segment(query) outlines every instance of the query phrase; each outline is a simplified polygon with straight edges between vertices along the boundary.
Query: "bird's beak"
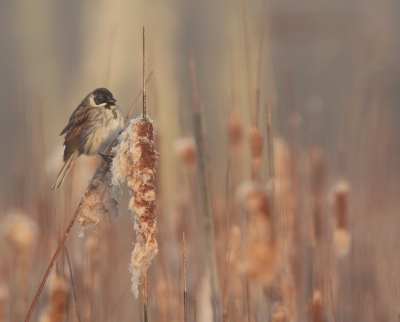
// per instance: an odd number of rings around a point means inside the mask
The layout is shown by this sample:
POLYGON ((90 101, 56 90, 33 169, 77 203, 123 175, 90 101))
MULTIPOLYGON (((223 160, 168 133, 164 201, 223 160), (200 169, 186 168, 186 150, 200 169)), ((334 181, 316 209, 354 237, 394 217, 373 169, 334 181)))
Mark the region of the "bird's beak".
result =
POLYGON ((108 104, 111 105, 115 105, 116 99, 112 98, 111 98, 109 99, 108 100, 108 104))

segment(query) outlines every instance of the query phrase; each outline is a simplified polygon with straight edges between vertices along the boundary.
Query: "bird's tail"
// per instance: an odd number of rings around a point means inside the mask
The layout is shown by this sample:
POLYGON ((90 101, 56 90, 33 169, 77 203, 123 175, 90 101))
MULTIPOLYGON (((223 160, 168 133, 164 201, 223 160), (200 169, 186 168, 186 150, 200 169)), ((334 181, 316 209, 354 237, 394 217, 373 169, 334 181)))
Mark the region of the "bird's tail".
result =
POLYGON ((64 180, 65 177, 69 171, 71 167, 75 161, 78 157, 79 156, 78 152, 75 152, 66 160, 61 170, 58 175, 56 180, 51 189, 59 188, 62 184, 64 180))

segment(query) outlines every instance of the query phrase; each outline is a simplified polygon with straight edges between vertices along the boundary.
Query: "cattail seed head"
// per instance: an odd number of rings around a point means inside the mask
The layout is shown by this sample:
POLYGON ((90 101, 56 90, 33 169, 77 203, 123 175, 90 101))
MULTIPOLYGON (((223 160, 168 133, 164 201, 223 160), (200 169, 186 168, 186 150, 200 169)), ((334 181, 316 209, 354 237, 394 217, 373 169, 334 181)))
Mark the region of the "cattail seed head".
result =
POLYGON ((345 229, 341 228, 338 228, 334 230, 333 234, 333 238, 334 248, 337 256, 341 257, 345 257, 350 251, 351 241, 351 235, 349 231, 345 229))
POLYGON ((3 284, 4 285, 0 285, 0 322, 4 322, 9 321, 8 316, 9 318, 9 292, 7 287, 3 284))
POLYGON ((251 181, 247 181, 242 183, 237 190, 237 198, 240 203, 248 213, 255 215, 260 215, 264 217, 269 220, 272 220, 269 195, 266 189, 261 185, 255 182, 251 181))
POLYGON ((249 137, 252 154, 252 156, 253 164, 257 166, 261 166, 262 161, 263 143, 263 135, 261 131, 256 127, 252 127, 249 131, 249 137))
POLYGON ((284 306, 282 305, 276 305, 273 311, 271 318, 271 322, 289 322, 290 320, 289 310, 284 306))
POLYGON ((138 287, 141 283, 141 279, 147 270, 151 261, 158 251, 158 245, 156 239, 157 232, 156 223, 155 184, 155 169, 157 165, 158 154, 154 149, 154 144, 153 139, 154 133, 152 121, 147 118, 138 117, 132 121, 125 131, 120 135, 118 145, 113 149, 115 156, 112 164, 113 184, 118 185, 126 180, 129 188, 132 190, 132 197, 129 202, 129 208, 132 212, 132 216, 134 223, 134 227, 136 234, 136 243, 132 255, 130 269, 132 276, 132 292, 137 298, 138 294, 138 287))
POLYGON ((243 136, 243 125, 241 119, 234 115, 233 114, 230 118, 229 116, 227 127, 228 125, 228 133, 229 143, 235 153, 236 153, 240 152, 242 148, 243 136))
POLYGON ((323 322, 323 305, 321 292, 319 290, 315 290, 310 304, 310 313, 313 322, 323 322))
POLYGON ((347 182, 343 180, 339 180, 333 187, 333 203, 336 219, 336 228, 346 229, 347 225, 348 215, 348 206, 349 190, 349 186, 347 182))
POLYGON ((180 160, 184 170, 190 171, 194 171, 196 169, 197 163, 197 154, 196 145, 195 141, 193 137, 187 137, 185 138, 180 138, 175 141, 174 145, 176 154, 180 160))
POLYGON ((67 314, 67 309, 70 291, 69 285, 65 278, 61 275, 52 275, 50 282, 49 301, 46 310, 41 314, 39 322, 52 322, 65 321, 67 314))
POLYGON ((1 226, 3 234, 7 243, 14 252, 21 255, 29 253, 33 248, 36 244, 39 230, 38 226, 34 220, 18 210, 11 210, 6 216, 3 220, 1 226))
POLYGON ((270 198, 266 189, 258 183, 252 182, 244 182, 238 189, 237 195, 239 200, 244 208, 249 214, 247 244, 246 242, 244 257, 241 266, 241 271, 248 276, 249 279, 267 286, 273 281, 280 269, 282 264, 281 249, 281 243, 275 237, 273 221, 273 216, 271 216, 270 198))
POLYGON ((349 253, 351 244, 351 235, 348 229, 349 203, 349 184, 344 180, 340 180, 334 185, 332 195, 334 211, 335 213, 336 223, 333 235, 333 239, 334 247, 336 254, 340 257, 344 257, 349 253))

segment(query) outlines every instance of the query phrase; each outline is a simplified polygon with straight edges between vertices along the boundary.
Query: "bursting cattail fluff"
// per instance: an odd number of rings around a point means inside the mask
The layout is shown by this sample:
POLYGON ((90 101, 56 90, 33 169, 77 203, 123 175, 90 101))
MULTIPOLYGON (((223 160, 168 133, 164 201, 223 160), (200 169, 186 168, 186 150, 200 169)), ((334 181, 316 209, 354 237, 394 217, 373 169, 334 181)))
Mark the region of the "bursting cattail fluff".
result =
POLYGON ((152 121, 147 118, 139 117, 133 120, 124 132, 120 135, 118 145, 113 149, 115 156, 112 165, 113 184, 118 185, 126 180, 129 188, 132 192, 132 196, 129 203, 129 208, 132 212, 134 227, 136 234, 136 241, 131 260, 130 269, 132 276, 132 292, 137 298, 138 294, 138 286, 151 261, 158 252, 158 245, 156 239, 157 232, 156 223, 155 184, 155 169, 157 165, 158 154, 154 149, 154 144, 153 139, 154 133, 152 121))
MULTIPOLYGON (((103 159, 97 169, 82 198, 82 205, 80 209, 78 220, 83 229, 88 228, 95 228, 98 223, 101 214, 105 215, 107 219, 110 215, 114 219, 119 218, 118 201, 117 197, 114 191, 112 186, 111 188, 111 182, 112 176, 110 170, 110 165, 108 161, 103 159)), ((81 235, 83 237, 83 231, 81 235)))

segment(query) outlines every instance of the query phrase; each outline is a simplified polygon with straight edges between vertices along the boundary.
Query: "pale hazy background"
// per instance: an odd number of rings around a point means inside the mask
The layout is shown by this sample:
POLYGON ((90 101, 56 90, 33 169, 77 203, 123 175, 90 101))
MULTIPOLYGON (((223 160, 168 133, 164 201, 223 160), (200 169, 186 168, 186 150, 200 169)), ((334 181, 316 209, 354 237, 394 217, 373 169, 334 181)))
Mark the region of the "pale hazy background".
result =
MULTIPOLYGON (((262 117, 265 104, 270 104, 275 112, 276 127, 282 136, 288 133, 287 114, 294 111, 299 113, 305 141, 311 118, 309 105, 318 105, 321 109, 318 116, 317 136, 320 143, 327 144, 333 155, 337 154, 347 120, 353 122, 347 140, 359 140, 363 125, 370 110, 374 110, 384 130, 399 128, 399 45, 400 9, 397 1, 248 1, 243 3, 232 1, 82 1, 57 2, 43 0, 33 1, 4 1, 0 5, 1 76, 0 93, 2 100, 0 114, 1 180, 8 207, 14 203, 10 193, 16 164, 31 162, 39 137, 32 138, 33 119, 39 119, 44 136, 46 155, 63 142, 58 135, 75 107, 86 94, 97 87, 106 86, 112 91, 125 113, 140 89, 142 25, 147 27, 147 71, 155 71, 149 90, 149 111, 162 135, 161 163, 173 173, 175 168, 166 154, 171 149, 173 140, 181 133, 190 134, 191 124, 179 122, 179 113, 190 120, 191 97, 188 64, 188 49, 193 46, 197 64, 199 93, 206 112, 208 129, 215 139, 211 143, 211 149, 225 142, 224 121, 222 117, 228 108, 235 105, 248 123, 248 78, 245 60, 245 45, 251 54, 251 77, 254 87, 258 82, 258 60, 261 19, 264 19, 264 36, 260 78, 262 117)), ((399 144, 392 138, 391 154, 397 157, 399 144)), ((168 186, 174 191, 176 184, 173 175, 168 180, 168 186)), ((217 162, 218 155, 212 154, 217 162)))
MULTIPOLYGON (((326 149, 331 181, 341 176, 350 181, 353 198, 351 220, 352 229, 361 231, 358 236, 367 240, 369 251, 377 240, 397 258, 394 266, 380 268, 379 277, 389 276, 385 285, 392 293, 391 283, 398 273, 399 226, 400 96, 400 2, 395 0, 314 1, 274 0, 269 1, 195 0, 99 1, 87 0, 59 1, 45 0, 23 1, 1 0, 0 5, 0 146, 1 152, 0 175, 0 200, 2 213, 13 207, 32 208, 38 195, 46 195, 55 205, 52 211, 72 214, 76 202, 58 202, 71 186, 67 185, 52 193, 50 188, 61 165, 61 148, 63 140, 59 135, 73 110, 88 93, 98 87, 108 87, 126 114, 141 88, 142 74, 142 27, 146 25, 147 45, 147 71, 155 72, 148 88, 148 113, 155 123, 160 161, 158 182, 161 186, 165 217, 181 191, 181 179, 173 148, 174 140, 179 136, 192 134, 192 97, 188 62, 189 48, 193 49, 196 62, 199 96, 204 107, 216 190, 223 191, 226 179, 227 153, 226 116, 233 112, 239 114, 247 130, 250 124, 249 106, 256 87, 260 89, 260 126, 265 135, 265 105, 269 103, 272 109, 274 134, 297 146, 302 154, 306 154, 311 141, 326 149), (50 172, 45 168, 53 154, 58 161, 50 172)), ((86 186, 74 184, 73 193, 78 197, 86 186)), ((243 168, 244 177, 250 177, 250 165, 244 161, 243 168)), ((90 166, 81 176, 89 180, 94 170, 90 166)), ((140 102, 133 115, 138 115, 142 106, 140 102)), ((45 218, 58 218, 51 212, 45 218)), ((82 158, 76 167, 88 161, 82 158)), ((361 252, 361 260, 369 255, 361 252)))

